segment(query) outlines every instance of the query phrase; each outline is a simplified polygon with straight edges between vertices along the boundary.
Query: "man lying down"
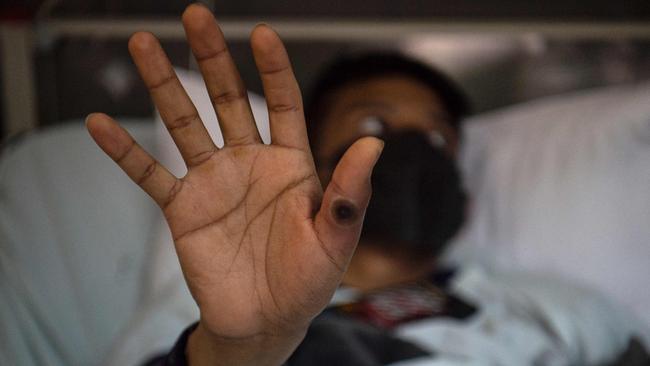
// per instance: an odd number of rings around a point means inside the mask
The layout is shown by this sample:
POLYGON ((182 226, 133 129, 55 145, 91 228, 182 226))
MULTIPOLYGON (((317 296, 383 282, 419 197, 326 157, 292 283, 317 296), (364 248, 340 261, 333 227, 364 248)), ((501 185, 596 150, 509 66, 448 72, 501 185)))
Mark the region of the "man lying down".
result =
POLYGON ((468 110, 461 92, 445 76, 414 61, 392 54, 372 54, 338 61, 321 76, 308 109, 307 130, 299 89, 280 39, 267 25, 257 26, 250 37, 254 56, 262 80, 270 118, 271 144, 263 144, 255 126, 245 90, 211 13, 202 6, 190 5, 182 19, 218 117, 225 144, 221 149, 214 145, 155 37, 141 32, 132 37, 128 46, 154 101, 187 166, 188 174, 178 180, 141 148, 117 123, 102 113, 88 116, 88 129, 99 146, 159 204, 170 227, 186 283, 199 308, 201 318, 182 333, 172 350, 147 362, 151 365, 593 365, 612 363, 620 356, 648 361, 642 344, 632 339, 643 332, 633 320, 591 291, 554 279, 525 274, 486 273, 477 268, 441 268, 435 260, 463 224, 467 202, 455 163, 459 140, 459 122, 468 110))

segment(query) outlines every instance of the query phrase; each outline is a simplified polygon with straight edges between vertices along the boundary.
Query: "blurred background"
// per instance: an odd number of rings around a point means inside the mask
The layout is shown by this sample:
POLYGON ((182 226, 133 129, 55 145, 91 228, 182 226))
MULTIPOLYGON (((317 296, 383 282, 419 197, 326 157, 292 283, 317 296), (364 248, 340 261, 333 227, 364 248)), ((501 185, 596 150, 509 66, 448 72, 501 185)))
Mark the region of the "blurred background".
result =
MULTIPOLYGON (((285 41, 303 92, 307 93, 322 65, 340 54, 375 49, 398 49, 447 72, 466 90, 477 114, 464 127, 464 148, 459 164, 473 201, 466 228, 453 245, 461 266, 474 261, 489 268, 547 274, 592 287, 627 307, 621 312, 638 315, 650 330, 650 225, 650 0, 570 0, 451 0, 445 1, 343 0, 225 1, 207 0, 203 2, 215 11, 248 89, 262 93, 248 42, 250 30, 261 20, 272 25, 285 41)), ((93 365, 116 354, 112 351, 124 346, 115 364, 132 348, 141 357, 144 341, 166 351, 184 327, 197 319, 197 309, 182 279, 169 232, 156 207, 93 143, 81 123, 88 113, 100 111, 118 117, 141 144, 168 166, 175 161, 184 168, 161 124, 154 124, 154 108, 126 49, 129 35, 142 29, 157 34, 175 66, 195 69, 179 18, 189 0, 0 0, 0 325, 0 365, 93 365)), ((569 292, 579 314, 588 314, 590 302, 569 292)), ((204 92, 202 82, 192 75, 191 85, 204 92)), ((571 346, 582 355, 583 343, 578 340, 571 346)), ((596 334, 585 321, 585 335, 596 334)), ((566 323, 583 318, 570 316, 566 323)))
MULTIPOLYGON (((618 2, 603 0, 524 2, 513 0, 491 1, 458 0, 453 2, 425 1, 313 1, 289 0, 280 2, 252 1, 203 1, 216 11, 229 41, 232 52, 249 89, 259 93, 261 89, 247 40, 250 29, 259 21, 269 22, 285 39, 303 92, 309 90, 313 76, 324 63, 339 53, 381 48, 400 49, 447 71, 466 89, 477 113, 550 94, 598 86, 650 79, 650 3, 646 0, 618 2)), ((0 106, 0 123, 3 138, 39 126, 47 126, 84 117, 90 112, 103 111, 118 116, 151 117, 152 106, 127 52, 126 39, 136 30, 149 30, 159 35, 174 65, 192 68, 192 62, 178 17, 189 1, 179 0, 155 1, 97 0, 4 0, 0 6, 1 35, 0 44, 2 102, 0 106)))

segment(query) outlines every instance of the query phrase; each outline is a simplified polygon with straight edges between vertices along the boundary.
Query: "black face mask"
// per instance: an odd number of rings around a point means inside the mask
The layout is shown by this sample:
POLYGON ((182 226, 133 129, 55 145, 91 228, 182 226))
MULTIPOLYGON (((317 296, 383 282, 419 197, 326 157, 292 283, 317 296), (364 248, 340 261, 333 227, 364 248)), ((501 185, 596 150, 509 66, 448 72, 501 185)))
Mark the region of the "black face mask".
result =
POLYGON ((466 200, 458 170, 453 160, 439 148, 434 147, 427 135, 416 131, 407 131, 381 136, 385 142, 384 150, 372 173, 372 197, 366 212, 361 238, 363 245, 371 245, 381 246, 392 252, 396 250, 409 256, 422 259, 437 256, 463 225, 466 200))

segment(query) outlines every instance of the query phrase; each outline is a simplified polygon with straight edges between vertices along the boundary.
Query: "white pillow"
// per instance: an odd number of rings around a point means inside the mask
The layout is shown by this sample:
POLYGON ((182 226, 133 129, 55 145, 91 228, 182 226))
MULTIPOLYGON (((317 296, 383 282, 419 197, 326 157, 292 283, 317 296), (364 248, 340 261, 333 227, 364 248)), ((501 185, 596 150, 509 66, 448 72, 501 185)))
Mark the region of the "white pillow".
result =
MULTIPOLYGON (((98 365, 106 355, 113 340, 128 323, 129 317, 142 295, 145 265, 158 208, 94 143, 80 120, 31 134, 3 149, 0 158, 0 365, 98 365)), ((141 121, 119 119, 148 151, 154 146, 151 120, 141 121)))
POLYGON ((458 261, 473 261, 503 269, 532 270, 565 276, 596 288, 633 309, 650 325, 650 170, 650 84, 645 83, 559 96, 524 104, 472 119, 466 123, 465 138, 461 161, 468 189, 474 199, 468 224, 452 248, 451 258, 458 261))

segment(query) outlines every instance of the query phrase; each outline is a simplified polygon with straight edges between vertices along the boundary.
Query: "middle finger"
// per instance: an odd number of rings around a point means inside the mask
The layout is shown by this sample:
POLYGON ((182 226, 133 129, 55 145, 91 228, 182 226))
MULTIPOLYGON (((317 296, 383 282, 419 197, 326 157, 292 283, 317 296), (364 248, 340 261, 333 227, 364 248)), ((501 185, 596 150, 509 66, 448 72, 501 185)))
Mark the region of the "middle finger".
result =
POLYGON ((231 146, 257 143, 261 141, 253 116, 248 99, 247 91, 229 52, 222 33, 209 9, 201 5, 193 4, 188 7, 183 15, 183 22, 189 43, 205 81, 209 95, 216 113, 225 144, 231 146))

